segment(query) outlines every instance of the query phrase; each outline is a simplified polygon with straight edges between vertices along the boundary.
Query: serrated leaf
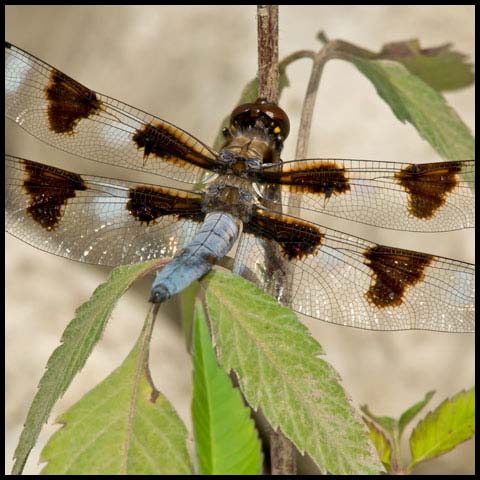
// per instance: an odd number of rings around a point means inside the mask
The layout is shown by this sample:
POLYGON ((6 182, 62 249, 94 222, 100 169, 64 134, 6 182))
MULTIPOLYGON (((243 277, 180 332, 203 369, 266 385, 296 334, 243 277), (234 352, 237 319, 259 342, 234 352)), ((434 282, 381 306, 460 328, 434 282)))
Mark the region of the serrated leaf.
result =
POLYGON ((142 264, 120 267, 112 271, 107 281, 97 287, 90 299, 78 308, 73 319, 66 328, 61 339, 61 343, 52 354, 47 363, 46 370, 39 384, 38 390, 31 404, 14 456, 16 460, 12 470, 12 474, 18 474, 22 471, 29 454, 35 443, 43 425, 47 421, 53 406, 66 390, 74 377, 83 366, 104 331, 106 323, 116 303, 133 281, 150 269, 151 265, 156 261, 150 261, 142 264))
POLYGON ((364 423, 358 419, 339 382, 339 376, 329 364, 318 357, 323 353, 321 348, 291 311, 284 307, 250 283, 239 277, 217 271, 206 276, 204 281, 208 282, 205 298, 213 338, 220 364, 228 371, 235 370, 241 389, 250 406, 256 410, 260 407, 274 430, 279 427, 303 454, 306 450, 322 471, 334 474, 377 473, 383 469, 371 445, 364 423))
POLYGON ((415 75, 411 74, 403 65, 397 62, 386 60, 368 60, 353 56, 348 58, 374 85, 378 93, 387 103, 400 121, 411 123, 425 140, 444 158, 455 160, 474 158, 474 140, 468 128, 440 94, 415 75))
POLYGON ((473 65, 467 62, 467 56, 457 51, 452 50, 452 44, 447 44, 432 48, 422 49, 418 39, 404 41, 391 43, 384 45, 381 51, 375 58, 395 60, 401 63, 413 74, 419 77, 433 88, 439 91, 444 91, 453 90, 466 87, 472 84, 474 80, 473 65))
POLYGON ((250 411, 244 404, 238 389, 234 388, 226 372, 218 366, 201 305, 197 303, 194 327, 193 354, 193 363, 194 367, 193 384, 192 413, 195 437, 196 450, 201 474, 207 475, 220 474, 225 475, 234 474, 238 475, 261 474, 262 460, 261 446, 253 421, 250 416, 250 411))
POLYGON ((140 336, 136 344, 121 366, 58 418, 57 422, 64 424, 63 428, 54 433, 41 453, 41 461, 48 462, 41 474, 90 475, 181 474, 190 474, 192 469, 186 445, 187 435, 186 428, 166 398, 156 390, 152 382, 148 366, 149 345, 153 323, 153 317, 150 311, 140 336))
POLYGON ((401 415, 398 423, 399 427, 399 435, 401 435, 406 426, 410 423, 420 410, 424 408, 434 395, 435 391, 430 391, 426 394, 424 399, 418 402, 408 409, 401 415))
POLYGON ((475 388, 468 391, 461 391, 451 399, 447 399, 432 412, 431 412, 417 425, 412 434, 410 440, 410 447, 412 458, 408 469, 411 469, 421 462, 438 456, 449 451, 459 444, 467 440, 473 435, 475 428, 475 388))
POLYGON ((388 473, 390 472, 392 467, 391 462, 392 450, 390 442, 383 432, 372 422, 371 422, 364 417, 364 421, 368 427, 370 433, 370 437, 379 457, 388 473))
MULTIPOLYGON (((385 44, 379 53, 372 51, 342 40, 332 40, 330 47, 334 57, 352 60, 348 57, 371 60, 392 60, 403 64, 412 74, 417 76, 437 91, 447 91, 467 87, 474 82, 473 64, 468 62, 468 56, 460 52, 453 50, 451 43, 429 48, 421 48, 419 39, 412 39, 385 44)), ((322 43, 327 44, 329 40, 324 32, 320 32, 317 37, 322 43)))

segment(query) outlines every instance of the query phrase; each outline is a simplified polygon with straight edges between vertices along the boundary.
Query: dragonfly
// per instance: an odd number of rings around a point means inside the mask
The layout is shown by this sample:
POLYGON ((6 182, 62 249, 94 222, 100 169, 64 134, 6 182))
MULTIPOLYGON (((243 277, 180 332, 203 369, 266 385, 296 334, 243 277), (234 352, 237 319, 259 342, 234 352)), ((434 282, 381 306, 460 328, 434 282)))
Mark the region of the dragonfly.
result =
POLYGON ((261 99, 237 106, 231 114, 229 126, 224 129, 224 145, 218 152, 176 125, 90 89, 26 51, 5 42, 5 87, 6 117, 44 143, 84 159, 165 178, 164 184, 138 182, 76 173, 13 155, 5 155, 6 232, 41 250, 76 261, 112 267, 155 259, 172 259, 158 271, 150 292, 150 301, 158 304, 177 294, 224 259, 237 246, 230 264, 232 271, 250 281, 298 313, 335 324, 371 330, 398 330, 419 329, 450 332, 474 332, 474 265, 453 259, 380 244, 316 223, 316 216, 328 216, 382 228, 412 232, 442 232, 474 228, 474 160, 452 160, 429 163, 400 163, 385 161, 322 158, 282 161, 281 152, 289 131, 289 118, 279 105, 261 99), (184 190, 165 185, 166 179, 183 182, 184 190), (313 220, 285 213, 292 210, 308 213, 313 220))

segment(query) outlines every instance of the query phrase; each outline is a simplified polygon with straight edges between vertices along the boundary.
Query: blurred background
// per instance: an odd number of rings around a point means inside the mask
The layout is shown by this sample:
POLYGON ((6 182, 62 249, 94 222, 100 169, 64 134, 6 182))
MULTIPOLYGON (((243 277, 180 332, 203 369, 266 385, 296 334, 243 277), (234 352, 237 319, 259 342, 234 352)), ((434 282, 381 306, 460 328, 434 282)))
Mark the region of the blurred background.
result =
MULTIPOLYGON (((237 103, 243 86, 256 75, 256 8, 247 6, 6 6, 6 38, 91 88, 170 121, 207 143, 213 143, 221 121, 237 103)), ((301 317, 325 350, 327 360, 337 369, 355 406, 367 404, 375 414, 397 416, 433 389, 437 392, 428 408, 435 408, 443 399, 474 385, 474 335, 410 331, 389 333, 353 330, 301 317)), ((14 450, 31 401, 47 361, 76 307, 86 300, 98 284, 106 279, 110 270, 76 263, 40 252, 6 234, 6 472, 11 469, 14 450)), ((322 29, 331 39, 340 38, 377 52, 387 42, 419 38, 423 47, 434 47, 451 41, 456 49, 474 58, 474 6, 329 6, 280 6, 280 58, 297 50, 321 48, 314 36, 322 29)), ((441 160, 411 126, 400 123, 364 77, 348 62, 330 61, 325 68, 317 99, 308 156, 385 160, 403 162, 424 162, 441 160)), ((148 306, 147 301, 151 277, 135 286, 119 303, 95 352, 55 409, 26 465, 25 473, 39 473, 38 454, 56 427, 53 420, 118 366, 128 353, 140 331, 148 306)), ((157 322, 152 343, 151 371, 157 388, 167 395, 184 421, 190 426, 191 365, 178 321, 178 306, 173 300, 162 308, 163 317, 157 322)), ((349 230, 374 241, 474 262, 474 232, 459 232, 430 235, 397 234, 366 227, 349 230)), ((54 165, 63 165, 80 173, 94 173, 128 179, 128 172, 81 160, 56 151, 32 138, 8 121, 6 128, 6 152, 54 165)), ((310 71, 309 60, 295 62, 287 71, 291 84, 279 102, 291 118, 291 132, 282 159, 293 160, 300 112, 310 71)), ((474 473, 473 441, 468 441, 454 451, 421 467, 418 473, 474 473)), ((474 87, 444 95, 450 104, 474 132, 474 87)))

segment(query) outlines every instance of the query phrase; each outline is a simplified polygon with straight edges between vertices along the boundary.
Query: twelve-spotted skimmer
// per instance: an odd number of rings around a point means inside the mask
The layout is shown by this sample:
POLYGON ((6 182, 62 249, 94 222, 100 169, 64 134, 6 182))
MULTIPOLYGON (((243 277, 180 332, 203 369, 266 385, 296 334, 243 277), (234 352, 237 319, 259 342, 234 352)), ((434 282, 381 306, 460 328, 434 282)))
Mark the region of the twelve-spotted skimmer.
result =
POLYGON ((245 277, 300 313, 340 325, 379 330, 424 329, 455 332, 474 331, 474 268, 472 264, 403 249, 379 245, 284 213, 285 208, 293 207, 384 228, 418 232, 440 232, 474 227, 473 160, 418 164, 332 159, 295 160, 276 164, 289 130, 288 117, 278 106, 262 100, 239 106, 232 112, 230 126, 225 132, 225 144, 219 153, 172 124, 109 97, 94 92, 30 54, 6 42, 6 116, 35 137, 62 150, 90 160, 141 171, 192 184, 197 183, 204 173, 211 173, 203 189, 186 190, 75 173, 6 154, 6 228, 9 233, 42 250, 82 262, 113 266, 138 262, 153 258, 175 258, 158 273, 151 292, 151 301, 159 302, 173 296, 213 267, 240 240, 232 263, 234 272, 245 277))

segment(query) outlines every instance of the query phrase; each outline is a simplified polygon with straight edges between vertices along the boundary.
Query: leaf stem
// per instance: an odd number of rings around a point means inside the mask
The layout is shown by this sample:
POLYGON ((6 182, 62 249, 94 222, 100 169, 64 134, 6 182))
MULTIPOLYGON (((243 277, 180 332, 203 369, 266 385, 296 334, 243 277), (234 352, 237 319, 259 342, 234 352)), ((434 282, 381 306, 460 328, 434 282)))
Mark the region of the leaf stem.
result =
POLYGON ((399 431, 398 425, 396 425, 393 432, 391 436, 393 445, 392 466, 392 472, 400 472, 400 466, 402 461, 401 446, 400 432, 399 431))

